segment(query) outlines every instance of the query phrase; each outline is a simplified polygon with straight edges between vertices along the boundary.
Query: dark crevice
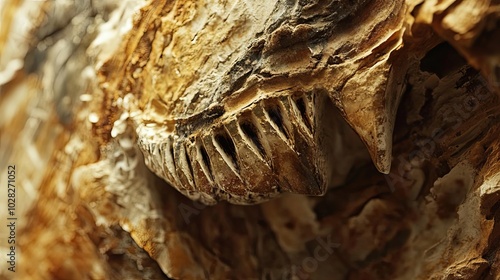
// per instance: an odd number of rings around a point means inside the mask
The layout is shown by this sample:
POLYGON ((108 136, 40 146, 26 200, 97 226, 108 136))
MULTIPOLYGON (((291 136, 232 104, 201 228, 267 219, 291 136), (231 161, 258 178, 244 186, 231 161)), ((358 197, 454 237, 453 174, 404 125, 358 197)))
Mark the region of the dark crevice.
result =
POLYGON ((310 122, 310 120, 307 115, 306 106, 305 102, 303 97, 296 99, 295 102, 300 113, 304 123, 309 130, 311 133, 312 131, 312 125, 310 122))
POLYGON ((279 130, 284 134, 286 138, 289 138, 289 135, 284 125, 283 117, 282 112, 279 106, 275 105, 276 106, 271 106, 268 108, 267 109, 268 114, 272 122, 275 123, 279 130))
POLYGON ((175 173, 177 169, 176 162, 176 160, 174 156, 174 151, 173 144, 169 146, 169 150, 170 156, 171 157, 174 169, 172 172, 172 176, 173 175, 174 175, 173 173, 175 173))
POLYGON ((252 142, 257 148, 262 157, 265 157, 266 153, 262 143, 260 139, 258 130, 256 126, 250 121, 245 121, 241 123, 240 122, 240 126, 242 131, 252 142))
POLYGON ((497 201, 491 208, 488 214, 487 213, 485 218, 488 220, 492 220, 493 219, 500 208, 500 201, 497 201))
POLYGON ((466 63, 466 61, 449 43, 445 42, 438 45, 429 51, 426 55, 421 61, 420 65, 420 69, 427 72, 434 73, 440 78, 444 77, 451 73, 456 71, 466 63))
POLYGON ((230 136, 226 133, 224 132, 222 133, 217 133, 214 138, 215 140, 222 149, 224 153, 230 157, 235 167, 238 168, 238 157, 234 143, 230 136))
POLYGON ((497 253, 500 247, 500 222, 499 224, 500 216, 500 211, 498 211, 498 202, 491 206, 490 213, 485 216, 489 220, 494 219, 494 224, 492 229, 491 234, 488 238, 488 244, 484 251, 483 250, 482 258, 487 261, 489 265, 482 274, 480 279, 495 279, 492 277, 485 277, 487 276, 491 276, 492 271, 492 266, 494 266, 497 261, 497 253))
POLYGON ((207 169, 209 174, 206 175, 210 176, 210 179, 213 180, 213 174, 212 170, 209 156, 204 146, 200 144, 199 149, 200 153, 202 157, 202 163, 206 168, 207 169))
MULTIPOLYGON (((247 80, 247 78, 253 73, 251 72, 253 71, 249 70, 244 73, 238 73, 237 71, 241 69, 245 69, 244 65, 243 67, 239 68, 236 69, 238 70, 233 70, 232 68, 232 71, 237 72, 233 75, 238 77, 233 77, 234 81, 232 81, 232 84, 230 90, 222 96, 226 96, 230 94, 229 93, 235 92, 243 87, 243 86, 247 80)), ((237 67, 232 67, 235 68, 237 67)))
POLYGON ((194 174, 191 161, 190 157, 189 156, 189 152, 188 154, 186 147, 184 150, 186 160, 190 174, 193 179, 193 184, 194 182, 194 176, 195 178, 194 174))

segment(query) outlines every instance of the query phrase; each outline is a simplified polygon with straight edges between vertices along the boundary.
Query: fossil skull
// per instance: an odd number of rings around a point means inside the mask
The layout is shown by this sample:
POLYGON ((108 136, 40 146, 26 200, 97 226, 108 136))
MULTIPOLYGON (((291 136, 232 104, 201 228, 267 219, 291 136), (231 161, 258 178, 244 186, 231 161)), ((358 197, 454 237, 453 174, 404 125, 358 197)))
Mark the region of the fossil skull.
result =
POLYGON ((122 97, 127 94, 126 102, 137 133, 139 145, 149 168, 184 194, 208 204, 221 200, 242 204, 256 203, 283 193, 321 195, 346 173, 353 161, 347 153, 357 153, 364 148, 357 144, 361 138, 379 171, 386 173, 390 171, 393 125, 405 74, 402 39, 404 32, 402 17, 405 7, 402 1, 393 1, 390 8, 380 8, 376 2, 357 1, 353 4, 338 2, 294 5, 285 1, 276 1, 274 7, 283 13, 282 18, 270 21, 266 15, 272 12, 269 5, 247 2, 247 6, 222 7, 218 4, 199 3, 188 9, 178 2, 158 4, 142 11, 151 15, 138 22, 146 32, 133 30, 126 40, 127 52, 124 59, 110 60, 100 71, 106 78, 105 88, 115 89, 122 97), (117 80, 110 69, 124 69, 133 80, 117 80), (329 13, 318 17, 308 16, 318 7, 329 13), (345 120, 360 137, 347 136, 352 134, 345 120), (238 24, 225 25, 227 17, 238 24), (212 36, 214 29, 225 36, 212 36), (217 17, 205 18, 204 14, 217 14, 217 17))

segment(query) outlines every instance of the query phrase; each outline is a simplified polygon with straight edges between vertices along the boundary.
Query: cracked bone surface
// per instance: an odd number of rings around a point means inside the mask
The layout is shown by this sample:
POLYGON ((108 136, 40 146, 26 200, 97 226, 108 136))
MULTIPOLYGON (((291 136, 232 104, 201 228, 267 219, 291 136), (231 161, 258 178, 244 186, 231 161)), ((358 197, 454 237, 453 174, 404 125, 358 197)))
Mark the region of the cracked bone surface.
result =
MULTIPOLYGON (((9 272, 9 262, 1 262, 0 279, 247 279, 498 279, 500 275, 499 231, 500 213, 500 104, 499 97, 500 2, 479 0, 426 1, 422 0, 246 1, 35 1, 7 0, 0 2, 0 174, 7 174, 8 165, 16 165, 17 272, 9 272)), ((10 251, 7 232, 0 231, 0 251, 4 256, 10 251)), ((0 207, 7 209, 6 193, 0 196, 0 207)), ((6 220, 6 211, 1 211, 0 218, 6 220)))

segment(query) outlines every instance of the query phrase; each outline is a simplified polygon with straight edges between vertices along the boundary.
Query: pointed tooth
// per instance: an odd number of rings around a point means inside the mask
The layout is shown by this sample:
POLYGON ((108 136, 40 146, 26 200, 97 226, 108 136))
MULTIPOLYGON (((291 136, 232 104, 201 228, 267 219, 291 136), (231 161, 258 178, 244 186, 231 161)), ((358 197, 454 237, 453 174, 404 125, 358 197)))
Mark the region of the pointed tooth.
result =
POLYGON ((178 174, 181 174, 184 180, 183 180, 185 187, 189 186, 191 188, 185 188, 191 190, 195 189, 194 177, 193 172, 191 160, 188 154, 188 149, 186 146, 188 140, 184 140, 179 142, 176 155, 178 174))
POLYGON ((173 180, 172 184, 173 183, 177 185, 180 181, 176 170, 176 161, 174 155, 174 142, 173 137, 169 135, 169 137, 167 137, 165 146, 164 151, 164 157, 166 168, 166 169, 173 180))
POLYGON ((267 139, 269 151, 266 152, 270 155, 270 165, 272 170, 276 173, 282 188, 288 192, 312 195, 319 195, 324 194, 326 187, 315 175, 315 171, 306 167, 302 162, 300 157, 290 144, 290 141, 285 141, 274 128, 271 122, 273 122, 267 118, 264 101, 254 108, 253 112, 258 120, 260 120, 260 124, 264 133, 263 138, 267 139))
POLYGON ((212 169, 210 159, 207 152, 205 147, 203 144, 201 139, 197 139, 197 144, 198 142, 197 149, 197 155, 198 161, 203 172, 205 174, 205 178, 207 179, 210 184, 214 184, 213 172, 212 169))
POLYGON ((203 145, 206 149, 207 154, 210 159, 210 162, 215 183, 216 183, 226 200, 232 200, 229 196, 238 197, 245 195, 245 183, 237 171, 232 169, 232 163, 227 163, 232 161, 225 157, 224 151, 223 153, 221 149, 216 146, 214 139, 214 134, 221 130, 223 128, 216 127, 212 127, 208 133, 202 137, 203 145))
POLYGON ((240 177, 239 157, 237 153, 237 149, 232 136, 228 133, 226 128, 222 127, 212 135, 212 142, 214 146, 228 166, 234 173, 236 176, 240 177))
POLYGON ((341 100, 341 106, 347 121, 360 137, 367 147, 373 161, 378 170, 383 173, 388 174, 390 170, 392 158, 392 139, 394 124, 398 106, 402 92, 401 86, 395 83, 395 76, 398 75, 401 79, 405 71, 398 71, 403 73, 395 73, 396 71, 391 71, 391 65, 381 62, 363 72, 359 72, 348 81, 343 89, 341 100))

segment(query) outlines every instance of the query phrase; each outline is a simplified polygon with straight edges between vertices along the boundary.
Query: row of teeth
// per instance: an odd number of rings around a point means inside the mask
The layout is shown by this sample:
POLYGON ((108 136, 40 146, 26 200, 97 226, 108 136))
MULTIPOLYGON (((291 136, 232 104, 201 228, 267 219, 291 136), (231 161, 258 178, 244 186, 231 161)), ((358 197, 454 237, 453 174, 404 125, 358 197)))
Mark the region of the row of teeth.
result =
POLYGON ((139 145, 145 156, 147 165, 158 175, 166 180, 187 196, 212 204, 221 199, 244 204, 257 202, 268 199, 282 192, 297 192, 297 184, 312 185, 313 194, 319 194, 324 191, 317 185, 318 179, 317 169, 313 164, 315 156, 314 139, 314 94, 296 96, 283 96, 261 100, 233 116, 215 124, 208 128, 198 130, 187 137, 177 137, 171 134, 160 142, 144 141, 139 132, 139 145), (308 181, 287 180, 290 165, 299 173, 291 175, 308 181), (291 162, 285 163, 277 159, 284 156, 291 162), (261 178, 254 179, 255 174, 262 174, 261 178), (259 185, 251 184, 256 181, 259 185))

